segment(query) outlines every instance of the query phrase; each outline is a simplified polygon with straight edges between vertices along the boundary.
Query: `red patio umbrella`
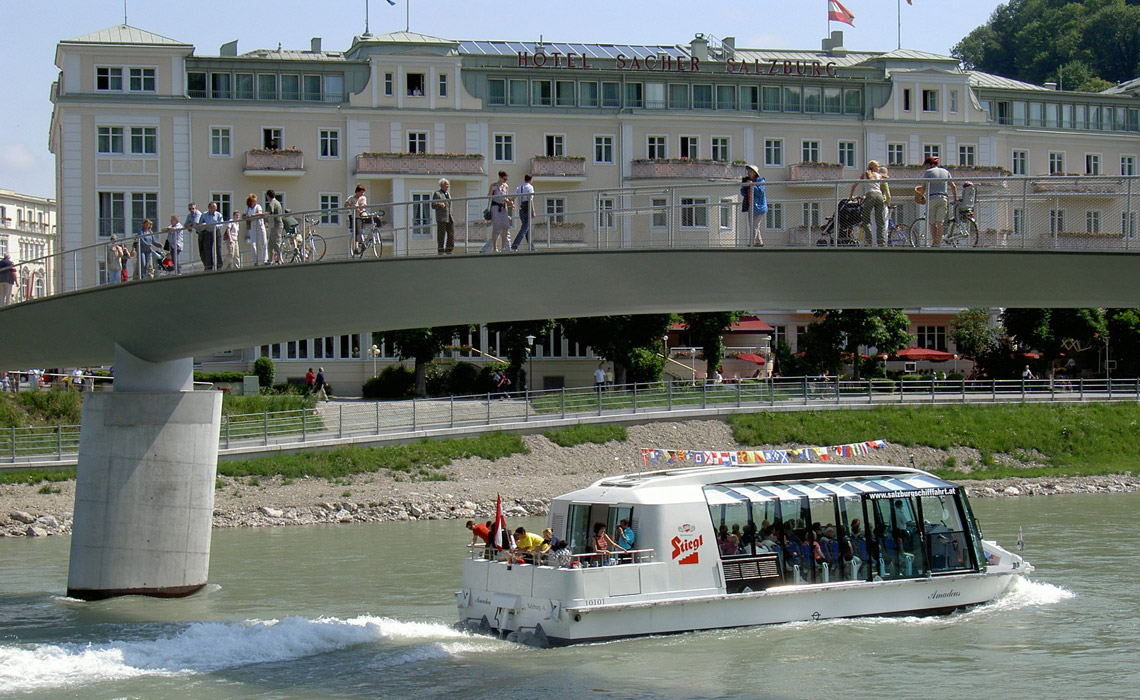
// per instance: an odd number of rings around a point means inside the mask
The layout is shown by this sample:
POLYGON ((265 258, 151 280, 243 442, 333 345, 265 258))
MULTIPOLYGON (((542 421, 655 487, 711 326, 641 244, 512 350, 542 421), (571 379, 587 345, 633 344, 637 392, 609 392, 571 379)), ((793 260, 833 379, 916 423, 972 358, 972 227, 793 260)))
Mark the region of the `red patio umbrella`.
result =
POLYGON ((757 354, 751 353, 741 353, 736 355, 736 358, 745 361, 761 365, 767 364, 765 358, 757 354))
POLYGON ((895 354, 900 359, 915 361, 923 361, 942 362, 951 360, 954 357, 952 353, 926 348, 911 347, 897 350, 895 354))

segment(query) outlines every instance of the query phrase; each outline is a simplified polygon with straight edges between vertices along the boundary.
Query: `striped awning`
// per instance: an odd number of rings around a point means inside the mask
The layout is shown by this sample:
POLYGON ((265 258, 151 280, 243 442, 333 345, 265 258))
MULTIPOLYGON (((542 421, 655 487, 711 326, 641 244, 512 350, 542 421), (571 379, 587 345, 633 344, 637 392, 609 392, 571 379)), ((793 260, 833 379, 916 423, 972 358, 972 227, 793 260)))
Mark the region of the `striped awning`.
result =
POLYGON ((865 496, 870 499, 893 498, 897 497, 950 495, 957 492, 958 486, 933 476, 919 474, 870 477, 722 485, 712 485, 704 489, 708 505, 724 505, 737 504, 744 501, 757 502, 776 500, 823 499, 834 496, 845 497, 865 496))

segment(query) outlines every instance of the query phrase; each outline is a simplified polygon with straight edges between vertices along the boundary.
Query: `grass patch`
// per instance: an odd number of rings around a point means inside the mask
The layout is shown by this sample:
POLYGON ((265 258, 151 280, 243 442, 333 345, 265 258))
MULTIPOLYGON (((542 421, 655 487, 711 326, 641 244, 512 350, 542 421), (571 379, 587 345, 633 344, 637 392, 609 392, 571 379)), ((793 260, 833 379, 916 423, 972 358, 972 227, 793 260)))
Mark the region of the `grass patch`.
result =
POLYGON ((544 432, 544 436, 561 447, 571 447, 586 443, 602 444, 613 441, 626 441, 628 432, 624 426, 609 424, 581 424, 544 432))
POLYGON ((285 395, 234 395, 224 394, 223 398, 222 415, 228 415, 269 412, 291 411, 315 407, 315 399, 310 396, 283 394, 285 395))
POLYGON ((51 484, 46 484, 38 490, 38 494, 57 494, 62 492, 62 489, 56 486, 52 486, 51 484))
POLYGON ((22 391, 18 393, 0 393, 0 427, 23 427, 69 425, 79 425, 82 405, 82 393, 71 391, 42 389, 34 391, 22 391))
POLYGON ((55 483, 75 479, 76 471, 73 467, 69 469, 43 470, 38 469, 26 470, 10 470, 0 471, 0 484, 23 484, 34 485, 43 482, 55 483))
POLYGON ((968 475, 948 468, 931 470, 955 478, 1001 478, 1011 476, 1073 476, 1106 474, 1140 470, 1140 406, 1134 403, 908 407, 881 407, 859 411, 786 412, 737 415, 729 418, 735 438, 743 444, 798 444, 827 445, 882 438, 898 445, 947 449, 959 446, 979 450, 981 463, 968 475), (1044 466, 1029 468, 1001 465, 994 461, 994 454, 1021 454, 1029 448, 1038 451, 1034 458, 1044 466))
POLYGON ((218 474, 234 477, 243 476, 280 476, 291 479, 309 476, 333 481, 357 474, 378 472, 383 470, 398 476, 403 475, 409 480, 428 480, 425 476, 436 476, 434 471, 457 459, 474 456, 492 460, 528 451, 520 436, 502 433, 489 433, 474 437, 434 441, 424 440, 408 444, 367 448, 357 447, 344 447, 331 450, 281 455, 254 459, 219 462, 218 474))

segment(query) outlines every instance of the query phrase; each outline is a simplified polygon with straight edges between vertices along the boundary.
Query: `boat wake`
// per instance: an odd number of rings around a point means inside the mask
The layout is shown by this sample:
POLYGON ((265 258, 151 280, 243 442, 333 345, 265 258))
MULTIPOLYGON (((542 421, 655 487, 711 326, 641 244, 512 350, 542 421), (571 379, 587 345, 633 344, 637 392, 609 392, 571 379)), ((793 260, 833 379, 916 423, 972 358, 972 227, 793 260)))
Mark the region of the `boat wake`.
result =
POLYGON ((0 645, 0 693, 80 685, 151 675, 158 676, 194 675, 255 664, 287 661, 370 643, 385 643, 391 647, 382 665, 395 666, 448 657, 474 651, 483 652, 501 643, 466 633, 443 623, 411 622, 379 617, 365 616, 344 620, 333 618, 308 619, 295 617, 278 620, 234 622, 195 622, 166 637, 92 644, 83 643, 24 645, 0 645))

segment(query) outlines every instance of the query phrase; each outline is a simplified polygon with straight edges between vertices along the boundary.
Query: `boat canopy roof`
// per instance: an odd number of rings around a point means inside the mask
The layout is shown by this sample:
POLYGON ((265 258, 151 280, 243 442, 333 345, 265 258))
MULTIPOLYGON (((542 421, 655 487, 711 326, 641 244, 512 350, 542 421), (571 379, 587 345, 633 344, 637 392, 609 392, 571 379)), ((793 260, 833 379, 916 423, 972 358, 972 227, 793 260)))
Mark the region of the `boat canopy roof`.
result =
POLYGON ((901 475, 885 475, 866 477, 836 478, 754 483, 713 484, 703 488, 709 505, 729 505, 742 502, 752 502, 799 499, 804 497, 813 498, 847 497, 864 496, 870 499, 891 498, 913 496, 929 496, 950 495, 959 491, 956 485, 925 473, 914 473, 901 475))

